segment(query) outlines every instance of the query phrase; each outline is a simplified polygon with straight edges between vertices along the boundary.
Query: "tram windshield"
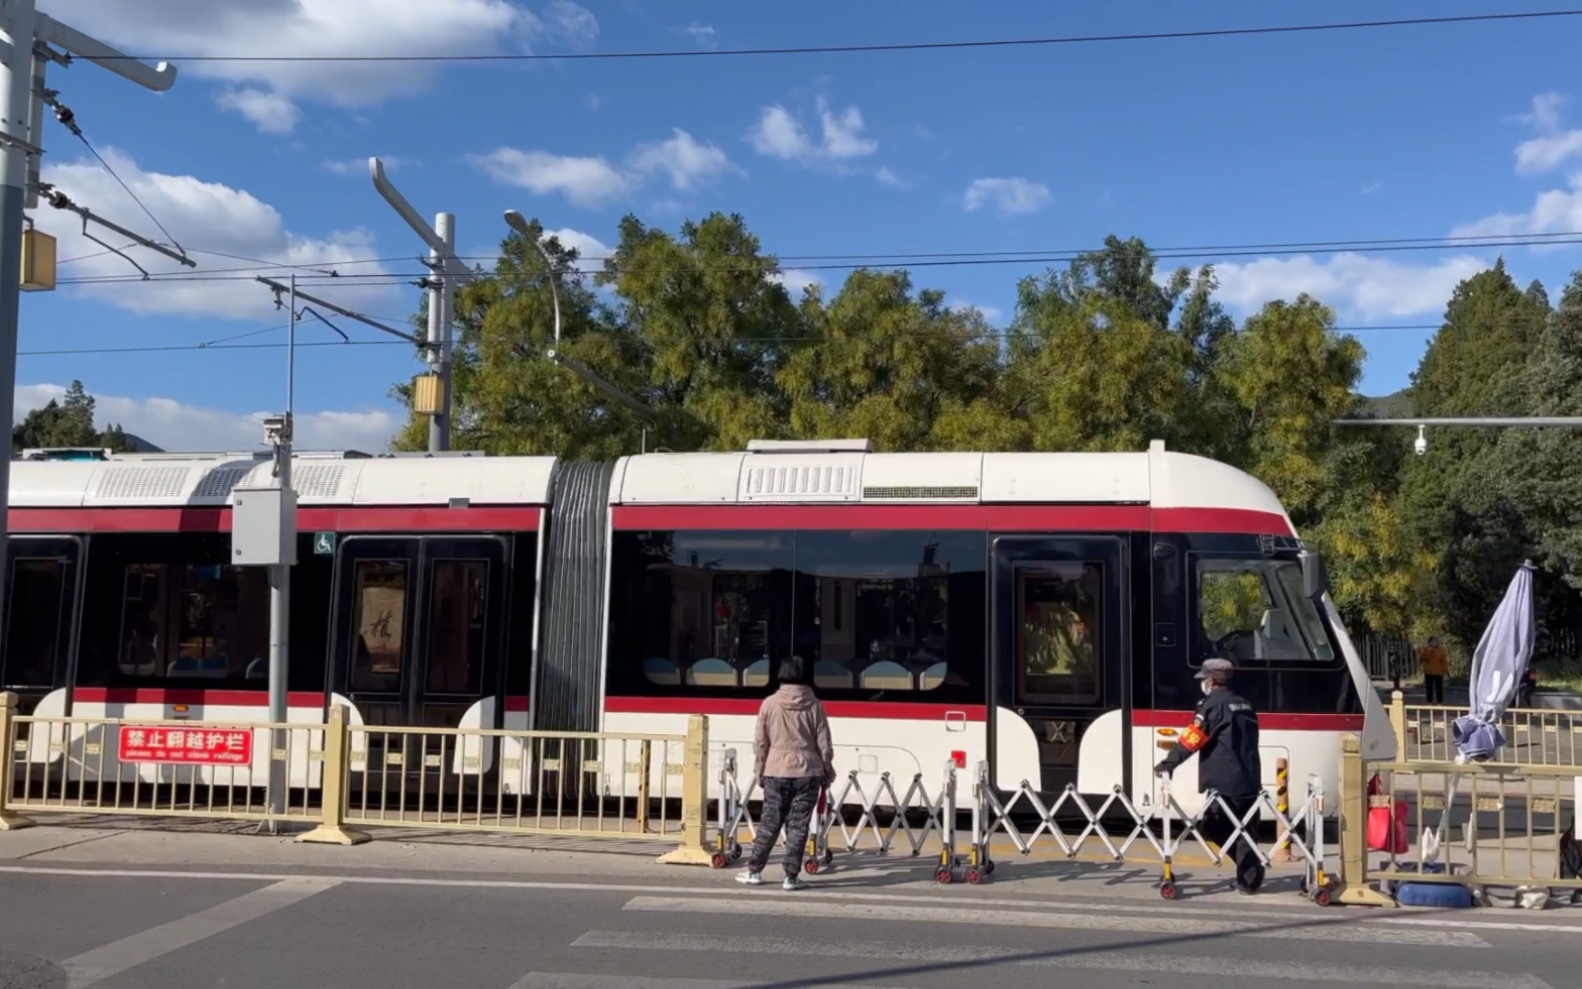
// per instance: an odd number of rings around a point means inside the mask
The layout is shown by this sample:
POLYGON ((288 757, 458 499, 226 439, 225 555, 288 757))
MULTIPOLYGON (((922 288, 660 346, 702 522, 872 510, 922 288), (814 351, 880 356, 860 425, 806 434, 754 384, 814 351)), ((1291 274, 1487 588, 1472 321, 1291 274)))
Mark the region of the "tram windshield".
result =
POLYGON ((1340 653, 1314 601, 1305 596, 1302 566, 1297 559, 1286 557, 1233 557, 1200 555, 1194 562, 1197 619, 1195 623, 1194 664, 1211 656, 1225 656, 1239 663, 1283 665, 1332 664, 1340 653))

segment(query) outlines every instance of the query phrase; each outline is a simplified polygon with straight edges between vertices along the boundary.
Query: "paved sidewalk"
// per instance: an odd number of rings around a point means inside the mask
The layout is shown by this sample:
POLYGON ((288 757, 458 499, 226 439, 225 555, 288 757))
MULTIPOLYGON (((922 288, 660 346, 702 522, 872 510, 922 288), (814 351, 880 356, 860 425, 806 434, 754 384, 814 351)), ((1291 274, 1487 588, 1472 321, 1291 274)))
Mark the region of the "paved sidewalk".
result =
MULTIPOLYGON (((374 841, 354 847, 297 844, 291 837, 245 833, 232 824, 228 830, 156 830, 143 821, 126 821, 124 826, 97 827, 44 825, 16 832, 0 832, 0 868, 120 870, 258 874, 408 876, 511 883, 572 881, 643 885, 732 886, 738 866, 723 870, 658 865, 653 858, 669 846, 613 840, 602 852, 567 846, 558 839, 479 834, 377 833, 374 841)), ((1012 853, 1000 859, 993 878, 970 894, 1159 901, 1157 864, 1072 861, 1044 854, 1024 857, 1012 853)), ((895 850, 887 854, 836 852, 833 867, 811 879, 823 888, 935 888, 933 857, 895 850)), ((1178 865, 1177 882, 1182 896, 1249 903, 1230 888, 1230 871, 1203 863, 1178 865)), ((1273 869, 1258 903, 1269 899, 1299 905, 1300 864, 1273 869)), ((779 871, 777 852, 770 873, 779 871)))

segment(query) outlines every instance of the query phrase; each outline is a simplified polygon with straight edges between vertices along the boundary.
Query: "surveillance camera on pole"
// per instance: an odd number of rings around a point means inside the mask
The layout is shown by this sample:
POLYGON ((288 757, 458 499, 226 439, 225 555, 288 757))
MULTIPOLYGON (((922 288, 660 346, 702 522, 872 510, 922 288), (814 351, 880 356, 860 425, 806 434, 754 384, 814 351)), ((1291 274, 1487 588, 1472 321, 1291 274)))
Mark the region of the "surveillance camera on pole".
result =
POLYGON ((1425 433, 1425 426, 1420 424, 1418 427, 1418 434, 1413 444, 1414 451, 1417 456, 1423 456, 1427 454, 1428 444, 1425 433))

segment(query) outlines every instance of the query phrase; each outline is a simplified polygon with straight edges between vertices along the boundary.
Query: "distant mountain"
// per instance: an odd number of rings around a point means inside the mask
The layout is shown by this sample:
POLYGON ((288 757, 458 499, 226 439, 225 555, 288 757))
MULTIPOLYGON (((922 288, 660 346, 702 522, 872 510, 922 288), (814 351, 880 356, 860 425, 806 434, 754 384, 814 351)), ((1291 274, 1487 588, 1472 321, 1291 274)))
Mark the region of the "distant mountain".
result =
POLYGON ((1363 414, 1375 418, 1410 418, 1414 413, 1412 398, 1408 389, 1403 389, 1394 393, 1378 397, 1364 397, 1363 414))

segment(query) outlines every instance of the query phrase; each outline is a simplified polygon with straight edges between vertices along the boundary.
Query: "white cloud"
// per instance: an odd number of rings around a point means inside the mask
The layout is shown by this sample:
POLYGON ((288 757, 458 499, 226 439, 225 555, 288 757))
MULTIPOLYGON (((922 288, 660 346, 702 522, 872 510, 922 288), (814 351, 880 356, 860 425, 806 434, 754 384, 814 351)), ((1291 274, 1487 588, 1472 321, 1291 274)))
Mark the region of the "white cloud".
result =
POLYGON ((584 103, 588 109, 596 111, 602 107, 603 101, 601 97, 594 93, 589 93, 584 98, 584 103))
POLYGON ((221 89, 216 95, 216 102, 221 108, 237 112, 257 126, 261 132, 272 134, 289 134, 301 119, 301 111, 288 99, 276 93, 254 88, 221 89))
POLYGON ((1002 310, 992 306, 978 305, 963 299, 958 298, 951 301, 950 308, 958 312, 972 310, 976 310, 987 323, 994 324, 1000 321, 1003 315, 1002 310))
MULTIPOLYGON (((263 432, 261 422, 266 412, 242 414, 189 405, 164 397, 133 398, 96 394, 96 426, 102 429, 114 424, 169 452, 211 452, 252 450, 262 446, 263 432)), ((402 422, 393 411, 372 408, 356 411, 326 411, 296 414, 296 444, 299 449, 354 449, 372 453, 384 451, 402 422)), ((63 396, 66 388, 55 383, 17 385, 14 409, 18 421, 29 412, 63 396)))
POLYGON ((1365 186, 1361 190, 1361 194, 1365 196, 1374 194, 1381 190, 1385 184, 1384 179, 1379 179, 1365 186))
POLYGON ((1568 101, 1564 94, 1550 92, 1533 97, 1531 112, 1518 118, 1538 131, 1540 135, 1520 143, 1515 150, 1517 174, 1531 175, 1550 171, 1582 153, 1582 129, 1562 130, 1560 123, 1560 109, 1568 101))
POLYGON ((564 247, 577 249, 579 255, 578 267, 581 271, 588 272, 599 270, 605 267, 605 260, 613 254, 613 249, 592 235, 569 228, 546 230, 544 236, 556 238, 564 247))
POLYGON ((860 109, 853 105, 837 113, 831 110, 825 98, 821 96, 816 100, 820 124, 820 135, 816 140, 791 111, 778 104, 763 108, 758 121, 748 133, 748 140, 759 154, 805 164, 842 161, 871 155, 878 150, 878 141, 863 134, 865 125, 860 109))
POLYGON ((717 43, 717 30, 710 24, 701 24, 693 23, 679 30, 693 39, 695 43, 704 48, 715 48, 717 43))
MULTIPOLYGON (((324 170, 336 175, 347 177, 369 178, 368 156, 343 159, 326 159, 320 163, 324 170)), ((379 156, 387 172, 395 172, 421 166, 421 162, 416 159, 397 156, 379 156)))
MULTIPOLYGON (((65 280, 81 278, 139 278, 136 268, 82 236, 82 224, 74 214, 51 209, 36 211, 38 227, 57 237, 60 260, 78 259, 59 268, 62 288, 90 294, 137 313, 274 318, 271 295, 261 285, 227 280, 165 280, 159 276, 180 272, 200 277, 206 268, 246 266, 245 257, 281 267, 246 272, 281 277, 289 265, 339 270, 342 275, 381 275, 385 270, 377 264, 349 264, 377 257, 370 234, 360 230, 331 232, 319 239, 289 231, 277 210, 243 190, 191 176, 146 172, 117 149, 104 148, 104 157, 177 241, 189 248, 198 268, 189 270, 144 248, 130 247, 125 251, 156 278, 152 281, 68 285, 65 280), (198 253, 197 249, 228 254, 234 258, 198 253)), ((147 236, 162 236, 131 198, 97 162, 78 160, 56 164, 47 160, 42 177, 82 207, 147 236)), ((393 287, 353 283, 336 286, 332 299, 344 305, 374 309, 392 301, 393 287)), ((119 248, 127 243, 100 228, 96 235, 119 248)))
POLYGON ((503 147, 487 154, 468 156, 471 163, 502 184, 526 189, 538 195, 560 193, 575 205, 595 207, 631 191, 631 178, 602 157, 563 156, 536 150, 526 151, 503 147))
POLYGON ((823 286, 823 279, 815 273, 799 269, 783 269, 779 272, 769 276, 769 280, 785 286, 794 301, 799 300, 806 288, 813 286, 823 286))
POLYGON ((487 154, 470 156, 470 162, 501 183, 530 190, 539 195, 559 193, 577 206, 596 207, 632 193, 654 174, 666 175, 673 190, 690 191, 727 173, 740 172, 720 147, 696 140, 687 132, 675 127, 670 139, 640 145, 628 156, 623 168, 601 156, 587 157, 557 155, 550 152, 503 147, 487 154))
POLYGON ((982 178, 974 180, 967 188, 962 201, 963 209, 971 212, 990 205, 1004 215, 1024 215, 1034 213, 1053 202, 1053 198, 1047 186, 1041 183, 1018 177, 1006 178, 982 178))
MULTIPOLYGON (((486 55, 551 47, 584 48, 597 37, 599 26, 593 14, 569 0, 554 0, 535 11, 512 0, 144 0, 138 3, 107 3, 102 0, 51 0, 50 13, 126 50, 168 57, 292 55, 398 56, 432 54, 486 55)), ((440 70, 440 63, 349 61, 245 62, 189 62, 181 71, 271 96, 277 101, 269 114, 255 115, 246 108, 263 106, 256 100, 240 102, 234 107, 259 124, 284 125, 284 106, 304 99, 345 107, 362 107, 427 90, 440 70)))
POLYGON ((904 188, 906 183, 888 167, 885 166, 878 169, 874 177, 882 184, 894 188, 904 188))
POLYGON ((1265 258, 1243 264, 1227 263, 1215 265, 1220 295, 1230 306, 1248 312, 1271 300, 1292 299, 1304 291, 1351 318, 1396 318, 1440 311, 1458 283, 1490 266, 1484 259, 1465 255, 1445 258, 1431 264, 1414 264, 1353 253, 1340 253, 1323 262, 1306 255, 1283 259, 1265 258))
POLYGON ((1462 226, 1452 232, 1452 236, 1493 237, 1568 232, 1582 229, 1582 171, 1568 176, 1568 188, 1547 190, 1537 194, 1532 209, 1524 213, 1514 214, 1501 212, 1462 226))
POLYGON ((740 171, 729 160, 725 152, 715 145, 697 141, 689 133, 674 127, 672 137, 667 140, 639 146, 628 159, 630 167, 642 174, 661 172, 668 174, 673 190, 690 191, 696 184, 706 182, 731 171, 740 171))

